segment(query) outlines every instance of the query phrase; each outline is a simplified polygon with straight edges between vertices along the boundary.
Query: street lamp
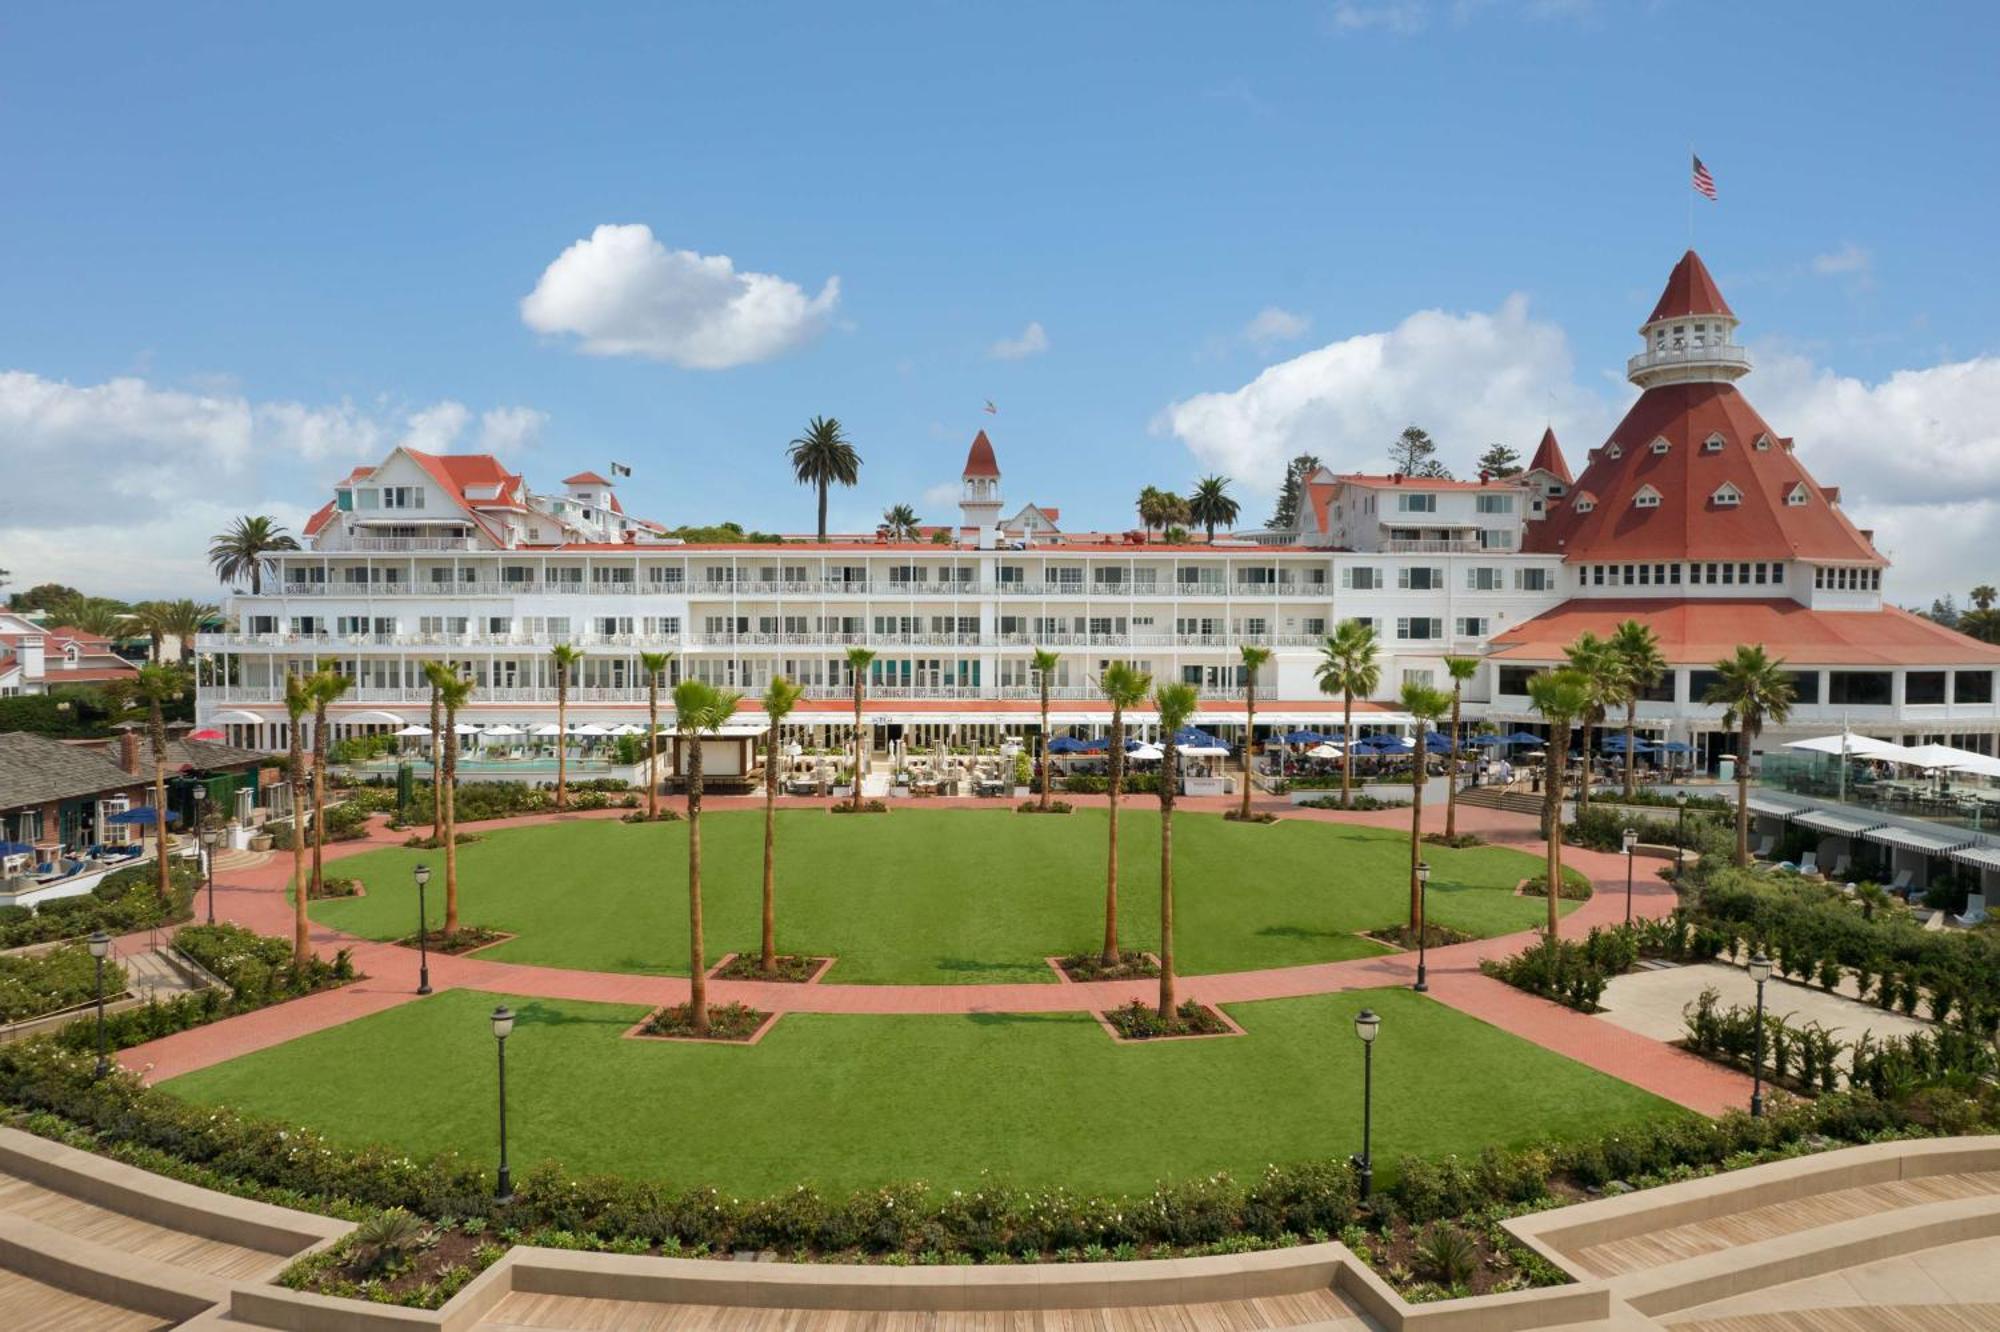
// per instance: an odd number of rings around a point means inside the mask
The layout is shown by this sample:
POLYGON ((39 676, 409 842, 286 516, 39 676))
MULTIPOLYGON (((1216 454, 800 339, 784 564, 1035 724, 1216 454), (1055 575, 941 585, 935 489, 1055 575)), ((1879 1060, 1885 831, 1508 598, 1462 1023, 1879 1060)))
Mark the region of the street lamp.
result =
POLYGON ((1622 834, 1622 845, 1627 865, 1625 915, 1625 924, 1629 927, 1632 923, 1634 855, 1639 838, 1637 831, 1627 827, 1622 834))
POLYGON ((88 948, 95 961, 97 1019, 97 1061, 94 1075, 101 1078, 109 1071, 109 1064, 106 1047, 104 977, 105 960, 111 949, 112 941, 109 935, 100 929, 88 936, 88 948))
POLYGON ((1360 1200, 1366 1202, 1372 1193, 1372 1048, 1379 1031, 1381 1020, 1371 1009, 1363 1008, 1354 1019, 1355 1030, 1364 1045, 1364 1118, 1362 1151, 1350 1160, 1358 1174, 1360 1200))
POLYGON ((1426 861, 1419 861, 1415 867, 1415 874, 1418 884, 1418 923, 1419 963, 1416 980, 1412 987, 1415 992, 1424 993, 1428 992, 1426 943, 1427 937, 1427 886, 1432 872, 1426 861))
POLYGON ((211 824, 201 830, 199 837, 204 854, 207 902, 207 923, 212 926, 215 922, 214 899, 215 882, 214 875, 216 850, 221 838, 221 831, 211 824))
POLYGON ((1677 889, 1681 880, 1685 845, 1685 825, 1689 794, 1684 790, 1676 793, 1675 800, 1677 808, 1677 832, 1675 866, 1675 877, 1677 889))
POLYGON ((1763 1113, 1763 1099, 1761 1077, 1764 1037, 1765 986, 1772 974, 1773 966, 1771 959, 1760 949, 1748 963, 1748 973, 1755 982, 1757 990, 1753 1064, 1753 1091, 1750 1103, 1751 1117, 1761 1117, 1763 1113))
POLYGON ((413 875, 419 894, 419 926, 418 935, 420 951, 420 983, 416 993, 421 996, 432 993, 428 971, 427 948, 427 911, 425 903, 425 888, 430 876, 428 865, 419 864, 414 868, 413 875))
POLYGON ((490 1019, 498 1053, 499 1127, 500 1161, 494 1201, 503 1204, 512 1202, 511 1178, 507 1152, 506 1121, 505 1060, 505 1042, 514 1025, 514 1013, 503 1004, 494 1010, 490 1019))

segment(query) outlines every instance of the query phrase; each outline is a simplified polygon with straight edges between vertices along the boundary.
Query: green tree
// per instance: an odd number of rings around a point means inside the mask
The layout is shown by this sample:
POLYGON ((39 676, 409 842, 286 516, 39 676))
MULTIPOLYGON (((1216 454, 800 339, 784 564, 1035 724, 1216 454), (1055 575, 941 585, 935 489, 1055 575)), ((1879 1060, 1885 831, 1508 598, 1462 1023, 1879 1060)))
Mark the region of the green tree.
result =
POLYGON ((640 652, 639 662, 646 681, 648 714, 647 757, 648 780, 646 813, 649 821, 658 818, 658 795, 661 783, 658 767, 659 731, 658 707, 659 687, 671 662, 671 654, 655 652, 640 652))
POLYGON ((1233 526, 1241 510, 1238 502, 1227 494, 1228 479, 1218 475, 1210 475, 1199 480, 1188 504, 1191 521, 1204 529, 1208 542, 1213 545, 1216 528, 1233 526))
POLYGON ((703 931, 701 813, 703 789, 703 736, 719 730, 734 714, 741 696, 734 692, 725 692, 700 679, 687 679, 674 687, 676 722, 687 756, 688 882, 690 934, 690 1012, 692 1029, 697 1036, 706 1036, 711 1028, 706 993, 706 968, 703 931))
MULTIPOLYGON (((1584 682, 1589 696, 1586 708, 1577 719, 1581 734, 1582 765, 1576 805, 1580 814, 1588 809, 1592 794, 1594 766, 1593 740, 1595 729, 1611 708, 1622 702, 1625 692, 1624 663, 1610 641, 1586 631, 1565 649, 1566 664, 1584 682)), ((1567 748, 1557 758, 1566 764, 1567 748)))
POLYGON ((1531 705, 1550 726, 1543 828, 1547 882, 1547 937, 1553 942, 1559 935, 1563 836, 1561 820, 1566 755, 1572 726, 1591 706, 1591 688, 1587 680, 1570 667, 1538 672, 1526 684, 1531 705))
POLYGON ((180 665, 154 662, 140 668, 135 676, 113 681, 107 688, 107 695, 122 708, 142 714, 154 762, 153 799, 157 856, 157 893, 162 904, 172 900, 166 797, 166 749, 165 708, 182 697, 190 685, 186 672, 180 665))
POLYGON ((1731 657, 1718 661, 1713 668, 1720 678, 1706 690, 1703 703, 1725 707, 1724 724, 1739 734, 1736 777, 1738 785, 1735 862, 1739 868, 1749 864, 1749 793, 1751 745, 1767 723, 1783 724, 1788 718, 1797 693, 1783 659, 1770 658, 1762 645, 1741 645, 1731 657))
POLYGON ((827 539, 827 512, 829 486, 836 484, 849 488, 857 484, 862 460, 835 418, 815 416, 809 422, 804 434, 790 442, 788 454, 797 483, 815 487, 817 494, 817 539, 823 544, 827 539))
POLYGON ((252 595, 261 595, 261 576, 275 554, 299 549, 298 541, 269 516, 240 516, 229 529, 212 537, 208 557, 220 580, 227 584, 238 584, 247 573, 250 580, 252 595))
POLYGON ((1518 451, 1502 443, 1493 443, 1480 456, 1477 463, 1478 469, 1492 478, 1503 479, 1519 475, 1524 470, 1518 451))
POLYGON ((314 706, 309 678, 296 672, 287 672, 285 677, 284 704, 288 719, 288 779, 290 786, 294 914, 294 967, 304 968, 311 958, 307 904, 309 882, 306 869, 305 831, 304 819, 307 787, 305 738, 305 719, 314 706))
POLYGON ((566 761, 569 738, 567 728, 568 693, 573 672, 583 659, 584 652, 573 644, 559 643, 552 648, 550 657, 557 690, 558 732, 556 737, 558 772, 555 808, 559 811, 567 809, 566 761))
POLYGON ((1151 676, 1122 661, 1112 661, 1099 678, 1099 689, 1111 706, 1108 795, 1108 842, 1105 933, 1101 962, 1108 967, 1117 965, 1121 960, 1117 937, 1119 860, 1119 804, 1125 765, 1125 712, 1145 700, 1152 687, 1151 676))
POLYGON ((1271 660, 1272 652, 1270 648, 1245 644, 1240 647, 1246 707, 1246 720, 1242 760, 1243 784, 1241 807, 1241 817, 1247 820, 1251 814, 1252 762, 1256 713, 1256 689, 1257 673, 1271 660))
POLYGON ((1272 529, 1281 531, 1293 528, 1299 519, 1307 481, 1322 465, 1318 456, 1300 453, 1287 464, 1272 517, 1268 524, 1272 529))
POLYGON ((1054 676, 1060 664, 1060 654, 1048 649, 1036 648, 1032 654, 1031 667, 1037 680, 1040 708, 1041 773, 1040 809, 1045 813, 1049 809, 1052 783, 1052 762, 1049 746, 1051 735, 1051 691, 1054 676))
POLYGON ((1456 838, 1456 815, 1461 745, 1461 711, 1463 686, 1476 675, 1480 663, 1478 657, 1446 656, 1443 661, 1452 683, 1450 698, 1450 746, 1447 764, 1447 805, 1445 835, 1448 841, 1456 838))
POLYGON ((865 695, 868 673, 876 654, 871 650, 860 647, 849 647, 846 652, 846 658, 852 680, 853 698, 855 760, 852 795, 853 808, 857 813, 862 809, 864 777, 867 770, 867 745, 863 718, 865 695))
POLYGON ((1620 673, 1626 714, 1624 734, 1625 742, 1623 792, 1628 799, 1634 795, 1636 787, 1636 759, 1635 744, 1637 707, 1642 695, 1656 686, 1665 675, 1668 665, 1660 649, 1657 634, 1641 621, 1628 619, 1615 627, 1609 641, 1621 665, 1620 673))
POLYGON ((148 639, 148 660, 156 665, 162 662, 164 638, 171 632, 169 625, 171 614, 169 603, 157 600, 136 603, 132 608, 130 617, 133 629, 148 639))
POLYGON ((1379 644, 1373 627, 1356 618, 1341 621, 1324 645, 1315 678, 1322 693, 1343 697, 1342 808, 1351 808, 1352 762, 1354 735, 1352 708, 1356 697, 1368 698, 1380 685, 1381 669, 1378 657, 1379 644))
POLYGON ((427 660, 420 663, 420 669, 429 688, 429 714, 431 779, 433 799, 432 838, 434 842, 443 835, 443 756, 442 703, 438 686, 440 673, 448 669, 442 661, 427 660))
POLYGON ((340 673, 333 662, 321 662, 310 678, 314 715, 313 752, 313 797, 314 805, 311 880, 311 895, 317 897, 324 893, 323 859, 326 777, 329 743, 328 708, 352 688, 354 680, 340 673))
POLYGON ((1410 477, 1449 478, 1450 473, 1436 457, 1437 445, 1425 431, 1413 424, 1405 428, 1391 445, 1391 469, 1393 473, 1410 477))
POLYGON ((775 915, 775 802, 777 791, 780 753, 779 732, 784 719, 791 714, 804 695, 804 687, 780 674, 771 679, 760 701, 769 726, 766 743, 765 808, 762 889, 762 921, 760 969, 765 976, 776 976, 775 915))
POLYGON ((917 539, 920 520, 912 506, 905 504, 898 504, 884 511, 883 516, 884 533, 889 541, 913 541, 917 539))
POLYGON ((1421 862, 1423 795, 1427 777, 1427 732, 1453 707, 1453 696, 1416 680, 1403 683, 1400 695, 1401 709, 1410 715, 1414 723, 1412 766, 1412 805, 1409 872, 1410 918, 1412 933, 1420 936, 1424 927, 1422 894, 1416 866, 1421 862))
POLYGON ((1179 683, 1158 685, 1153 695, 1161 731, 1163 755, 1159 777, 1160 831, 1160 976, 1158 1013, 1162 1021, 1170 1024, 1175 1020, 1174 897, 1172 824, 1179 777, 1176 733, 1191 721, 1198 705, 1198 691, 1193 684, 1179 683))

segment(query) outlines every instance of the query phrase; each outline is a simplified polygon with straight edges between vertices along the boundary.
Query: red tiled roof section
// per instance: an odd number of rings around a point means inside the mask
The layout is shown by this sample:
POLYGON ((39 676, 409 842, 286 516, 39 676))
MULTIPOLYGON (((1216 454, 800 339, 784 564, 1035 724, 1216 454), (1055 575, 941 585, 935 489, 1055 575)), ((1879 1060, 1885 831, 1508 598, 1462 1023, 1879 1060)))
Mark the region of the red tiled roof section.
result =
POLYGON ((1691 249, 1686 251, 1671 273, 1660 298, 1646 322, 1685 316, 1718 315, 1734 319, 1734 314, 1723 298, 1716 283, 1697 254, 1691 249))
POLYGON ((997 478, 1001 475, 993 447, 985 431, 980 430, 971 444, 962 475, 970 477, 990 477, 997 478))
POLYGON ((1527 470, 1545 472, 1565 485, 1571 484, 1574 479, 1553 430, 1550 426, 1545 431, 1527 470))
POLYGON ((1523 544, 1527 552, 1562 554, 1566 560, 1793 559, 1886 563, 1732 384, 1692 383, 1658 386, 1644 392, 1576 480, 1570 498, 1550 503, 1547 520, 1529 526, 1523 544), (1636 508, 1633 496, 1649 485, 1662 497, 1657 507, 1636 508), (1741 494, 1737 505, 1717 505, 1712 498, 1726 481, 1741 494), (1787 495, 1802 481, 1807 487, 1807 503, 1788 505, 1787 495), (1575 498, 1587 492, 1596 502, 1591 512, 1577 512, 1575 498), (1707 452, 1704 442, 1717 434, 1724 440, 1720 451, 1707 452), (1652 451, 1659 438, 1668 441, 1666 454, 1652 451), (1770 442, 1766 450, 1755 447, 1760 435, 1770 442), (1620 457, 1610 456, 1615 441, 1620 457))
POLYGON ((329 501, 308 518, 303 528, 304 535, 310 537, 315 535, 325 527, 336 510, 335 502, 329 501))
POLYGON ((1740 644, 1760 644, 1773 655, 1800 666, 1948 666, 1989 667, 2000 665, 2000 645, 1986 644, 1898 608, 1859 612, 1818 611, 1788 600, 1585 598, 1572 600, 1495 636, 1493 658, 1504 661, 1549 662, 1560 659, 1564 648, 1585 631, 1606 636, 1625 620, 1639 620, 1658 634, 1662 653, 1671 664, 1705 666, 1732 655, 1740 644))
POLYGON ((422 467, 445 489, 471 520, 498 543, 499 537, 480 515, 473 511, 473 502, 465 493, 467 486, 498 486, 498 497, 505 499, 519 482, 519 477, 506 471, 492 454, 433 455, 405 448, 405 453, 422 467))
POLYGON ((1331 515, 1331 506, 1338 489, 1338 483, 1307 481, 1306 486, 1307 497, 1318 532, 1323 534, 1332 532, 1331 515))
POLYGON ((607 486, 613 484, 593 471, 585 471, 564 479, 562 483, 566 486, 587 485, 607 486))

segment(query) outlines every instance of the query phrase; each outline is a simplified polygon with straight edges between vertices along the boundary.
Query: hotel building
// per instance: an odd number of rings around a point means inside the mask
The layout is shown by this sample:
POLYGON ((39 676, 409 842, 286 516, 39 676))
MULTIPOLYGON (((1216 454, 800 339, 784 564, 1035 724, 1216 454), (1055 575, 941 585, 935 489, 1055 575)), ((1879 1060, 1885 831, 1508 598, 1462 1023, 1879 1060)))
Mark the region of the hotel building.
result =
POLYGON ((1382 639, 1381 690, 1356 712, 1371 727, 1399 725, 1393 701, 1406 679, 1445 683, 1445 655, 1480 656, 1465 712, 1509 727, 1534 723, 1524 683, 1578 635, 1636 618, 1656 630, 1671 671, 1639 709, 1648 734, 1693 742, 1701 760, 1736 749, 1717 709, 1701 703, 1713 663, 1743 643, 1762 643, 1796 673, 1800 697, 1789 726, 1768 731, 1764 745, 1848 723, 1881 736, 1995 752, 1999 650, 1884 604, 1886 559, 1736 386, 1751 368, 1732 312, 1693 251, 1676 265, 1627 368, 1639 398, 1575 474, 1551 431, 1521 476, 1463 481, 1322 471, 1307 479, 1292 528, 1170 545, 1137 533, 1065 533, 1052 506, 1007 507, 996 452, 982 431, 963 464, 959 523, 905 543, 871 536, 765 544, 689 545, 624 512, 611 481, 587 471, 542 494, 488 455, 432 456, 404 448, 343 478, 305 528, 304 550, 276 557, 262 595, 232 594, 227 632, 202 636, 198 720, 258 748, 284 745, 283 675, 331 657, 357 685, 330 713, 337 734, 394 730, 427 715, 421 662, 448 658, 477 684, 467 720, 532 726, 555 718, 552 647, 569 642, 585 653, 570 691, 572 723, 644 721, 640 652, 667 653, 670 679, 699 678, 754 696, 777 673, 808 687, 797 723, 843 733, 852 694, 845 649, 874 649, 866 696, 874 741, 927 744, 942 732, 988 735, 1034 726, 1039 688, 1029 663, 1037 646, 1063 654, 1053 682, 1058 727, 1085 729, 1107 719, 1093 681, 1114 658, 1202 689, 1201 725, 1233 737, 1243 724, 1241 645, 1273 649, 1258 681, 1259 728, 1331 727, 1341 711, 1314 683, 1321 642, 1341 619, 1367 619, 1382 639))

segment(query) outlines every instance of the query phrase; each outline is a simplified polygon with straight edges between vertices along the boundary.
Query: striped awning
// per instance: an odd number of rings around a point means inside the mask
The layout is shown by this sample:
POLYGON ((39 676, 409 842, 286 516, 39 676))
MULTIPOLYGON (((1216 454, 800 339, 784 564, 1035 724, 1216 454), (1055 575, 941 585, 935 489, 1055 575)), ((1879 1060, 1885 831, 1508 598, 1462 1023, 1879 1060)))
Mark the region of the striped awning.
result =
POLYGON ((1792 821, 1802 826, 1826 833, 1850 837, 1863 834, 1882 825, 1882 820, 1827 810, 1815 809, 1799 813, 1792 821))
POLYGON ((1970 839, 1965 834, 1951 834, 1921 830, 1899 825, 1889 825, 1868 831, 1864 835, 1867 840, 1883 845, 1929 854, 1942 854, 1966 845, 1970 839))
POLYGON ((1790 818, 1799 812, 1801 807, 1796 805, 1753 793, 1747 799, 1746 804, 1753 813, 1782 818, 1790 818))
POLYGON ((1980 845, 1958 849, 1952 853, 1952 859, 1960 863, 1972 865, 1985 869, 2000 870, 2000 846, 1980 845))

